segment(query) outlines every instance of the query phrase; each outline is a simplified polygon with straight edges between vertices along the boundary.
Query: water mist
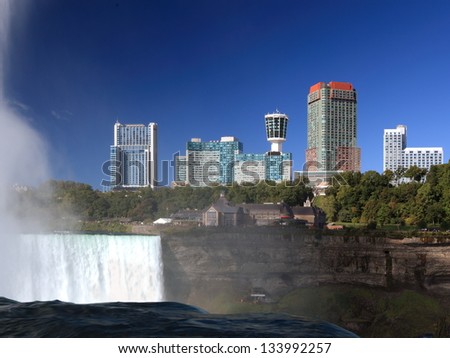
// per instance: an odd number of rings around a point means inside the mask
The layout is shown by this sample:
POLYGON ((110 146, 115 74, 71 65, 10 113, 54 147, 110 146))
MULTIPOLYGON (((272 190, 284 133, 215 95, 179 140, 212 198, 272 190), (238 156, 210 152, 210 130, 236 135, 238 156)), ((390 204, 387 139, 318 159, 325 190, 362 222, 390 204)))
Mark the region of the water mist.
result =
POLYGON ((16 0, 0 0, 0 126, 1 130, 0 151, 2 155, 0 174, 0 296, 21 301, 48 300, 56 299, 74 302, 136 301, 159 301, 163 299, 163 289, 161 247, 159 237, 145 237, 90 235, 23 234, 24 230, 46 231, 41 210, 27 207, 26 213, 17 211, 17 186, 33 186, 49 177, 48 165, 46 153, 46 143, 35 129, 9 106, 5 94, 5 78, 9 38, 12 20, 18 20, 14 11, 16 6, 25 2, 16 0), (29 211, 37 214, 30 216, 29 211), (41 224, 38 228, 36 222, 41 224))
POLYGON ((15 185, 31 184, 46 177, 47 163, 45 157, 45 144, 37 132, 9 106, 4 91, 4 79, 6 71, 6 54, 7 56, 11 21, 13 17, 12 11, 13 7, 11 0, 0 0, 0 117, 1 133, 0 150, 2 154, 0 178, 0 295, 5 295, 4 289, 13 278, 14 262, 17 251, 16 241, 18 240, 19 234, 25 223, 14 213, 15 185))

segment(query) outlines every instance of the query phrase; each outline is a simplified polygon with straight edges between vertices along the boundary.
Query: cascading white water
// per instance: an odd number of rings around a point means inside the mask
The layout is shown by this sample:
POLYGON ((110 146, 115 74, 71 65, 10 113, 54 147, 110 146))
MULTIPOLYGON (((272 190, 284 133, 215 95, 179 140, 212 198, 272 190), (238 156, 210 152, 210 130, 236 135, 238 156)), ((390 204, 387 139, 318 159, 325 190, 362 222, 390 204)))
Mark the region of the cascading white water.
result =
POLYGON ((134 302, 151 302, 162 301, 164 297, 163 268, 162 264, 160 238, 155 236, 99 235, 65 234, 22 235, 19 240, 14 272, 9 270, 7 285, 2 288, 8 292, 2 294, 6 297, 20 301, 51 300, 59 300, 78 303, 85 303, 119 301, 134 302))

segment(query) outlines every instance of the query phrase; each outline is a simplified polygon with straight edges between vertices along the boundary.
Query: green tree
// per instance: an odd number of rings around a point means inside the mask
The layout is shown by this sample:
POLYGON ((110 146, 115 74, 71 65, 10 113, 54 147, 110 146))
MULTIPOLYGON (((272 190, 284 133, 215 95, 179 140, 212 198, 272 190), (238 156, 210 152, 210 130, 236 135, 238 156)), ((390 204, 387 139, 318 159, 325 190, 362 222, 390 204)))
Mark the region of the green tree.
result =
POLYGON ((361 222, 364 223, 376 222, 377 220, 377 214, 379 210, 380 206, 380 202, 378 200, 374 199, 370 199, 364 204, 364 209, 361 216, 361 222))
POLYGON ((422 182, 423 178, 426 176, 427 172, 427 170, 416 166, 410 166, 412 167, 408 168, 404 174, 404 177, 408 178, 417 182, 422 182))
POLYGON ((316 197, 315 201, 315 205, 322 209, 325 212, 327 219, 328 222, 336 221, 337 219, 337 213, 338 213, 336 200, 334 195, 325 195, 327 196, 322 196, 316 197))
POLYGON ((434 225, 442 223, 445 219, 445 213, 440 203, 436 202, 435 202, 431 204, 426 208, 425 217, 425 221, 434 225))
POLYGON ((395 179, 395 173, 392 171, 388 169, 389 170, 385 170, 382 175, 384 176, 386 180, 390 183, 394 181, 395 179))
POLYGON ((99 196, 92 204, 92 206, 90 212, 90 217, 97 220, 107 218, 110 205, 109 201, 103 196, 99 196))
POLYGON ((388 223, 389 223, 391 216, 391 211, 388 205, 384 203, 382 203, 379 208, 377 212, 377 219, 376 221, 382 226, 388 223))

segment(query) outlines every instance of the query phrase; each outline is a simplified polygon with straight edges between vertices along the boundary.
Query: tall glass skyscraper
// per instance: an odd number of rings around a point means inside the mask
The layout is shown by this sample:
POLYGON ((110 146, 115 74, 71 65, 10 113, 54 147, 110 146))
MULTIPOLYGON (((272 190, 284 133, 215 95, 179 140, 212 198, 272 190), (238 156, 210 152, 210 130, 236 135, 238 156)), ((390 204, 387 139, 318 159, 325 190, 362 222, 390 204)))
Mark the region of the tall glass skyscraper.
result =
POLYGON ((308 96, 308 104, 306 166, 305 171, 314 172, 331 173, 338 171, 360 171, 360 149, 357 145, 357 104, 356 91, 351 83, 337 82, 331 82, 327 84, 323 82, 319 82, 311 87, 308 96))
POLYGON ((150 123, 146 126, 142 124, 122 124, 117 121, 114 127, 114 144, 110 147, 111 173, 111 190, 123 188, 128 188, 155 187, 157 184, 157 123, 150 123))
POLYGON ((307 174, 310 178, 316 176, 321 177, 321 181, 327 182, 338 171, 361 171, 361 149, 357 147, 356 120, 356 91, 351 83, 341 82, 332 82, 328 83, 320 82, 310 87, 308 98, 308 145, 306 151, 306 162, 303 174, 307 174))

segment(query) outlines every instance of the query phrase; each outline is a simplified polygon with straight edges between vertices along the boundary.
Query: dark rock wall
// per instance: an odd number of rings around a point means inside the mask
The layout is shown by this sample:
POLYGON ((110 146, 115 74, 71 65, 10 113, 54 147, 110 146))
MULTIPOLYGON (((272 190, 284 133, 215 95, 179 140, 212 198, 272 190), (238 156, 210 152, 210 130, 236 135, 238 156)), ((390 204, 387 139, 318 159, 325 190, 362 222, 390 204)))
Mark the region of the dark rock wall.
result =
POLYGON ((295 288, 326 284, 342 283, 392 288, 400 286, 428 290, 444 295, 450 295, 450 246, 442 245, 425 245, 405 240, 393 240, 377 238, 362 238, 335 236, 325 236, 305 230, 290 231, 266 229, 259 229, 237 232, 199 231, 195 233, 183 234, 162 234, 162 242, 166 299, 197 305, 201 296, 204 300, 211 296, 224 294, 231 289, 244 295, 254 287, 262 288, 275 300, 295 288))

